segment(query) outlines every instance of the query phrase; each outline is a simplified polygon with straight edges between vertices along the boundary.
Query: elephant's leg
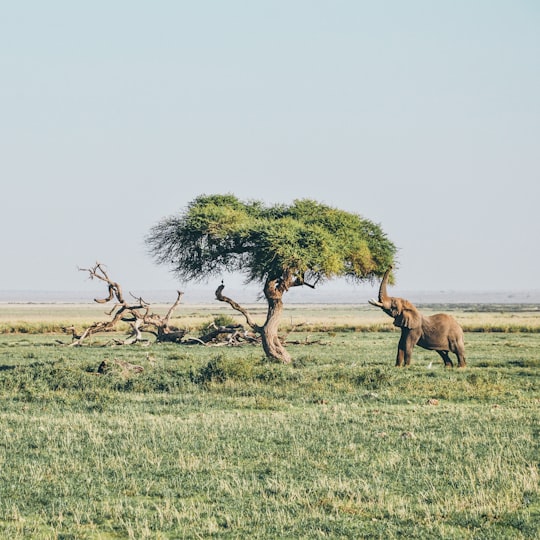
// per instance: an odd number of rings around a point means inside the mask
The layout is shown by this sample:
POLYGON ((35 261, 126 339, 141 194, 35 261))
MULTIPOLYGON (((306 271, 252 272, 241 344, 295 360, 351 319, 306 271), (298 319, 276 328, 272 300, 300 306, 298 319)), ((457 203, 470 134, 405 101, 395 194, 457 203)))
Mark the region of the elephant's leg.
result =
POLYGON ((458 367, 463 368, 461 367, 466 367, 465 353, 463 344, 461 345, 454 351, 457 357, 458 361, 458 367))
POLYGON ((458 362, 458 367, 466 367, 465 353, 465 349, 463 339, 459 339, 457 342, 451 343, 451 351, 456 355, 458 362))
POLYGON ((411 345, 410 349, 406 349, 405 354, 405 366, 409 366, 411 364, 412 354, 412 349, 413 347, 411 345))
POLYGON ((435 351, 440 355, 443 360, 445 367, 453 367, 453 363, 450 357, 449 356, 448 351, 444 351, 439 350, 435 351))
POLYGON ((399 347, 398 348, 396 359, 396 363, 395 366, 397 367, 401 367, 404 365, 404 361, 405 351, 399 347))
POLYGON ((399 343, 398 348, 398 353, 397 357, 396 366, 409 366, 411 362, 412 356, 412 351, 414 347, 415 342, 408 333, 402 333, 399 343))

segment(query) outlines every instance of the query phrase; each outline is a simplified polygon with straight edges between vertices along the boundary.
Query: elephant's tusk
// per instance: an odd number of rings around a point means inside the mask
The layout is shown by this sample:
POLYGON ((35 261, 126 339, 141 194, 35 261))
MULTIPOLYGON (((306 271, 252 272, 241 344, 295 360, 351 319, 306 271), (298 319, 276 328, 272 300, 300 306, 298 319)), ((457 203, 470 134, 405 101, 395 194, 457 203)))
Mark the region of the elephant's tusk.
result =
POLYGON ((368 302, 368 303, 377 307, 382 307, 383 305, 382 303, 374 299, 370 299, 368 302))

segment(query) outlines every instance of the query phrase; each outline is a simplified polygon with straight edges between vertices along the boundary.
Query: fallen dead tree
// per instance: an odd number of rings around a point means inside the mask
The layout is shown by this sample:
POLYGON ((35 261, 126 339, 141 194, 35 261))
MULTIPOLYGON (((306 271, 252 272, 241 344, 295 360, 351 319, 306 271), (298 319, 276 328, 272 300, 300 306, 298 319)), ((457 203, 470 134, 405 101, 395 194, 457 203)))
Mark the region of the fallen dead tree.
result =
MULTIPOLYGON (((107 284, 108 294, 105 298, 94 298, 95 302, 101 304, 113 303, 112 308, 106 313, 111 319, 94 323, 81 332, 77 332, 74 326, 64 328, 64 332, 72 334, 72 341, 68 346, 81 346, 89 337, 99 333, 116 332, 120 323, 127 323, 130 329, 128 335, 124 339, 114 338, 107 344, 118 345, 129 345, 142 342, 147 344, 151 343, 143 334, 155 336, 155 342, 169 342, 186 345, 225 346, 238 346, 250 344, 261 344, 263 327, 256 324, 245 309, 222 293, 224 287, 223 282, 218 288, 215 293, 217 300, 228 303, 236 310, 243 314, 246 320, 248 328, 241 324, 218 325, 214 322, 207 326, 202 335, 198 337, 188 336, 187 331, 171 325, 170 321, 173 314, 180 303, 183 293, 177 290, 177 297, 164 316, 151 311, 151 305, 140 297, 136 297, 130 293, 131 301, 125 299, 121 286, 110 278, 103 264, 98 262, 92 268, 78 268, 88 274, 90 279, 97 279, 107 284)), ((286 341, 286 337, 279 337, 282 343, 286 341)))
POLYGON ((170 321, 172 315, 179 304, 183 293, 177 290, 177 298, 164 316, 155 313, 150 311, 150 304, 142 299, 131 295, 133 301, 129 302, 125 299, 120 285, 109 277, 103 263, 97 263, 91 268, 79 268, 80 271, 88 272, 90 279, 97 279, 106 283, 108 288, 108 297, 101 299, 93 299, 97 303, 102 304, 114 302, 112 309, 105 314, 111 317, 108 321, 95 322, 80 334, 75 331, 74 326, 64 329, 72 333, 72 341, 70 346, 79 346, 90 336, 99 333, 115 331, 121 322, 129 324, 130 330, 128 336, 122 340, 116 339, 112 340, 115 345, 127 345, 139 342, 149 342, 143 336, 143 332, 149 333, 155 336, 157 342, 180 342, 185 334, 184 330, 171 326, 170 321))
POLYGON ((189 344, 199 344, 221 346, 219 345, 238 346, 248 344, 260 344, 260 338, 253 332, 246 330, 242 324, 217 325, 212 322, 207 328, 208 331, 199 338, 188 338, 182 343, 189 344))

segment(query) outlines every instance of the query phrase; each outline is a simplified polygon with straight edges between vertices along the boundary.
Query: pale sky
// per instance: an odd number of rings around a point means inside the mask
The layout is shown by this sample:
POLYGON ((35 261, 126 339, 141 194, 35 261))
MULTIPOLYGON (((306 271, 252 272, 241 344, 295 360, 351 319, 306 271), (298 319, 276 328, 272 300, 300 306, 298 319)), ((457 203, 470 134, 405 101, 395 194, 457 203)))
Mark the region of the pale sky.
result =
POLYGON ((178 284, 166 267, 157 267, 147 253, 143 238, 159 219, 177 212, 199 194, 232 193, 245 200, 255 199, 270 203, 289 203, 298 198, 310 198, 366 217, 380 224, 399 249, 397 285, 410 290, 539 290, 540 250, 540 3, 536 0, 388 0, 156 1, 113 0, 4 2, 0 8, 0 174, 2 185, 0 290, 83 290, 89 283, 77 269, 101 261, 125 288, 141 290, 189 288, 189 284, 178 284))

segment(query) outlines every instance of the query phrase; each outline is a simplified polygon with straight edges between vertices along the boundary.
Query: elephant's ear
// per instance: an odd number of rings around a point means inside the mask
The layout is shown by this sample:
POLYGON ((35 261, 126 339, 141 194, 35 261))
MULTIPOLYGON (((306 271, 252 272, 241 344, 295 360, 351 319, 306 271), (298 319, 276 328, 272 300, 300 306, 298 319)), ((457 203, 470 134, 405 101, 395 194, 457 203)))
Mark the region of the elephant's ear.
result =
POLYGON ((401 313, 396 318, 394 322, 395 326, 407 328, 412 329, 417 328, 421 326, 421 314, 413 304, 407 300, 403 300, 401 313))

